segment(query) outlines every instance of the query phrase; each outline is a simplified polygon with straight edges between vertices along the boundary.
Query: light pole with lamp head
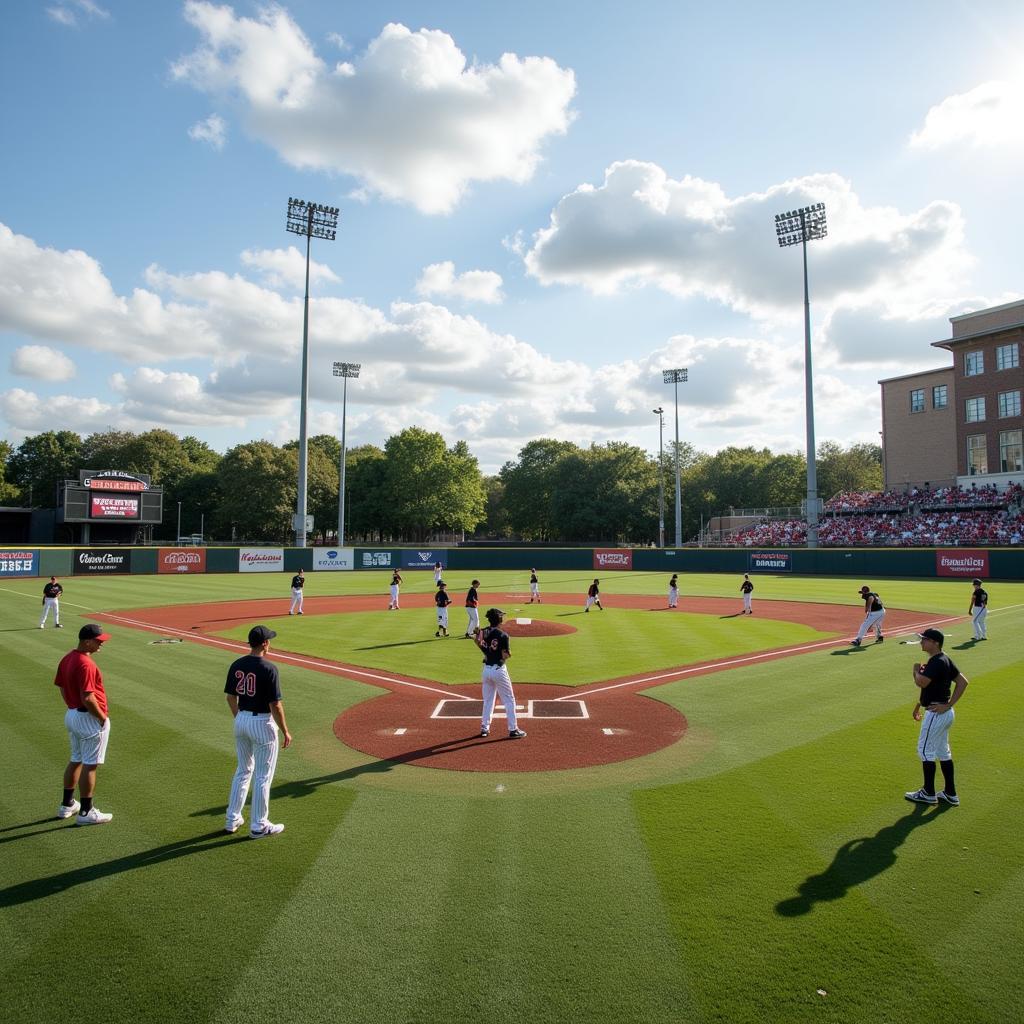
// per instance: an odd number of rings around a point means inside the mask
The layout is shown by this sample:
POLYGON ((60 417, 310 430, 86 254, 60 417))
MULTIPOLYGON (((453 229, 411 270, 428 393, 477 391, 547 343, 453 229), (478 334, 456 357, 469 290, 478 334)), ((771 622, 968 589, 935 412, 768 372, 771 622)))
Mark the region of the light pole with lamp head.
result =
POLYGON ((306 237, 306 260, 300 398, 300 428, 297 509, 295 524, 295 546, 301 548, 306 546, 308 451, 307 421, 308 381, 308 335, 309 301, 310 247, 312 237, 335 240, 339 208, 329 207, 289 197, 286 230, 306 237))
POLYGON ((775 216, 778 245, 784 247, 801 244, 803 253, 804 312, 805 344, 805 398, 807 449, 807 514, 807 548, 818 548, 818 521, 819 517, 816 472, 816 450, 814 426, 812 365, 807 257, 807 241, 827 237, 827 225, 824 203, 817 204, 775 216))
POLYGON ((688 369, 684 368, 663 370, 663 383, 673 383, 675 390, 675 544, 677 548, 682 546, 681 476, 680 461, 678 383, 688 381, 688 369))
POLYGON ((177 500, 177 533, 175 541, 176 544, 180 543, 181 537, 181 512, 182 502, 177 500))
POLYGON ((662 406, 651 411, 659 417, 659 460, 658 469, 659 491, 659 548, 665 548, 665 513, 663 467, 663 443, 664 411, 662 406))
POLYGON ((346 419, 347 397, 347 379, 352 378, 358 378, 362 364, 342 362, 333 362, 333 376, 343 378, 343 405, 339 478, 338 547, 344 546, 344 538, 346 449, 346 419))

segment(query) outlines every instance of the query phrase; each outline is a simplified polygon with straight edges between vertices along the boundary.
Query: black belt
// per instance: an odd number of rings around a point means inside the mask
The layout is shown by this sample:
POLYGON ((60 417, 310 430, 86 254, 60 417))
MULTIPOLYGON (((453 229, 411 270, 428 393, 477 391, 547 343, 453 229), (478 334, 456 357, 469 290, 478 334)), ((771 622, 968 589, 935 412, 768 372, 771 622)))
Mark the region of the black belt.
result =
POLYGON ((80 713, 90 713, 90 709, 83 707, 77 707, 73 710, 80 713))
POLYGON ((250 710, 246 712, 254 716, 260 715, 269 714, 271 713, 269 711, 263 712, 252 710, 250 710))

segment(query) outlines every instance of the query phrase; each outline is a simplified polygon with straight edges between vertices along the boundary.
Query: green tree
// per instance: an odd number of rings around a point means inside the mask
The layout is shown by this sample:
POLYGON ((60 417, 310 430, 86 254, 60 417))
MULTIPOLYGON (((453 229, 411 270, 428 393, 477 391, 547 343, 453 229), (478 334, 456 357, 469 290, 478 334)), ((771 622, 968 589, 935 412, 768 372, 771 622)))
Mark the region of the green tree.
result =
POLYGON ((233 447, 225 455, 218 469, 222 497, 214 516, 214 526, 218 536, 243 541, 268 541, 284 544, 292 534, 291 524, 296 505, 297 479, 296 473, 297 463, 294 453, 289 453, 267 441, 255 441, 233 447))
POLYGON ((499 475, 483 477, 483 484, 485 495, 485 521, 480 531, 483 536, 502 539, 510 537, 512 532, 509 515, 505 503, 505 484, 499 475))
POLYGON ((363 538, 370 542, 380 542, 392 536, 395 526, 393 518, 393 507, 387 488, 387 458, 384 451, 376 446, 367 444, 349 450, 346 459, 346 504, 347 536, 363 538))
POLYGON ((76 479, 81 465, 82 438, 76 433, 62 430, 56 432, 50 431, 26 438, 7 461, 7 475, 9 482, 18 488, 23 502, 31 501, 34 507, 55 507, 60 484, 67 479, 76 479))
POLYGON ((827 441, 818 446, 816 460, 818 494, 823 500, 827 500, 842 492, 853 491, 877 491, 883 488, 882 455, 881 446, 868 443, 855 444, 846 449, 831 441, 827 441))
POLYGON ((6 440, 0 440, 0 505, 10 505, 19 499, 19 489, 12 483, 8 482, 7 476, 8 470, 8 462, 14 451, 13 447, 6 440))
POLYGON ((505 490, 505 506, 512 531, 526 540, 548 540, 556 535, 560 536, 560 525, 553 520, 552 508, 560 477, 559 464, 568 455, 581 452, 573 442, 542 438, 530 442, 521 449, 516 460, 505 464, 499 474, 505 490))

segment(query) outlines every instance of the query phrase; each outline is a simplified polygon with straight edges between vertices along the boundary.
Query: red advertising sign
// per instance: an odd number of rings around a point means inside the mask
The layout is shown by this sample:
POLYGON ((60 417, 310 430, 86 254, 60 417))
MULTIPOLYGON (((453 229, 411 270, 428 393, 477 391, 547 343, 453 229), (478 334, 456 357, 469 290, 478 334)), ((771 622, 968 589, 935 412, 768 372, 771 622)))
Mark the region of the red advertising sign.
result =
POLYGON ((595 549, 593 555, 593 569, 608 570, 632 570, 632 549, 595 549))
POLYGON ((148 489, 148 485, 141 480, 95 477, 84 480, 84 486, 91 489, 122 492, 140 492, 148 489))
POLYGON ((206 549, 200 548, 159 548, 158 553, 157 571, 161 574, 168 573, 206 573, 206 549))
POLYGON ((987 577, 989 573, 989 550, 973 549, 941 549, 936 551, 936 572, 937 576, 956 577, 987 577))
POLYGON ((94 519, 137 519, 139 515, 139 506, 140 502, 138 497, 122 497, 105 494, 90 494, 90 517, 94 519))

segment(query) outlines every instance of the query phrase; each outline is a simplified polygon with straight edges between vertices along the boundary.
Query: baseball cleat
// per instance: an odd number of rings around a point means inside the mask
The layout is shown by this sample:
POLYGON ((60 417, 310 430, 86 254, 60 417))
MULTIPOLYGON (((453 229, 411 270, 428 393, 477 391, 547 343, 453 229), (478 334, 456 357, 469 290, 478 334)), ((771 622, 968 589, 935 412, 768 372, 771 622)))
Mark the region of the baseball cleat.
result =
POLYGON ((941 791, 936 794, 938 800, 943 802, 951 806, 960 806, 960 801, 958 796, 954 794, 948 794, 944 791, 941 791))
POLYGON ((244 822, 244 819, 240 819, 236 822, 226 824, 223 831, 228 834, 235 834, 244 822))
POLYGON ((851 645, 855 647, 859 647, 861 646, 861 642, 859 639, 855 639, 851 641, 851 645))
POLYGON ((42 624, 40 624, 39 627, 39 629, 44 629, 44 625, 42 624))
POLYGON ((87 814, 79 813, 76 818, 76 826, 96 825, 109 823, 112 820, 113 814, 100 812, 94 805, 87 814))
POLYGON ((55 628, 63 628, 63 624, 59 623, 55 623, 55 628))
POLYGON ((441 634, 440 635, 440 631, 436 631, 435 634, 435 638, 439 638, 441 634))
POLYGON ((258 839, 275 835, 282 833, 285 827, 282 823, 277 824, 269 823, 262 829, 254 831, 250 831, 249 836, 253 839, 258 839))
POLYGON ((509 731, 509 739, 518 739, 525 738, 528 734, 522 730, 517 728, 517 729, 509 731))
POLYGON ((480 738, 485 738, 489 736, 489 728, 482 727, 479 734, 480 738))
POLYGON ((922 788, 916 791, 905 793, 905 799, 912 802, 934 805, 938 803, 938 799, 936 795, 929 794, 922 788))
POLYGON ((878 643, 884 642, 885 637, 881 635, 877 637, 875 642, 878 643))
POLYGON ((56 818, 61 820, 69 818, 77 814, 80 809, 80 802, 74 799, 72 803, 69 807, 62 804, 58 807, 56 818))

